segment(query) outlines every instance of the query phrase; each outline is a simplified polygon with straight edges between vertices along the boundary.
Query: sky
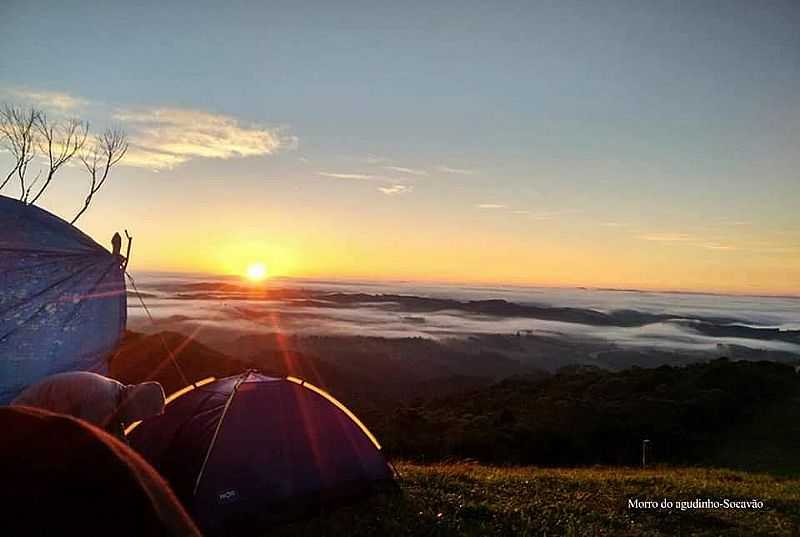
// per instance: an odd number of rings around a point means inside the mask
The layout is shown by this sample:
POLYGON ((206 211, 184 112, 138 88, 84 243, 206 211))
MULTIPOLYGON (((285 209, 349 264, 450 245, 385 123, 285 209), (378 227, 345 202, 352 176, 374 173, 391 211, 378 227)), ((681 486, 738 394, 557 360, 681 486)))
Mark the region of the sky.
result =
MULTIPOLYGON (((0 6, 0 102, 39 106, 53 118, 79 117, 90 122, 94 133, 114 125, 128 133, 131 149, 77 225, 104 245, 115 231, 126 229, 134 236, 131 269, 244 273, 252 263, 265 263, 271 275, 784 294, 800 294, 800 2, 567 2, 225 2, 45 2, 4 0, 0 6)), ((62 170, 38 205, 68 219, 78 211, 89 179, 77 161, 62 170)), ((0 155, 2 170, 11 166, 8 153, 0 155)), ((11 184, 0 194, 19 196, 11 184)))

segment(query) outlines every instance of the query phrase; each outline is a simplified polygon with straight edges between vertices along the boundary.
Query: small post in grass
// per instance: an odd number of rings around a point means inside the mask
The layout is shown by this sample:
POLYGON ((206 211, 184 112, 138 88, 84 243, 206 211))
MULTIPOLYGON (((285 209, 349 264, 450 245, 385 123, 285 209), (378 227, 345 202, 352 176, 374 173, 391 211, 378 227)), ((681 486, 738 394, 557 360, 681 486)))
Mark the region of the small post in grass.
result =
POLYGON ((645 468, 647 464, 647 451, 650 444, 650 440, 645 438, 642 442, 642 467, 645 468))

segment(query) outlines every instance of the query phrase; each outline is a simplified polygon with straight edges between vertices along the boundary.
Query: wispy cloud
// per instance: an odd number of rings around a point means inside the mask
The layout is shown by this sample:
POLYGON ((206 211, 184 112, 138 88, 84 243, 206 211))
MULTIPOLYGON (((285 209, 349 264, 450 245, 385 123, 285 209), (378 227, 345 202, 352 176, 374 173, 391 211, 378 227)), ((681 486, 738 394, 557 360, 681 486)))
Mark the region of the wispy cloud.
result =
POLYGON ((206 158, 225 159, 271 155, 283 150, 297 148, 298 138, 288 135, 283 128, 268 128, 253 124, 245 124, 232 117, 198 110, 175 108, 141 108, 117 110, 112 117, 123 123, 130 136, 131 148, 123 163, 130 165, 156 169, 171 168, 195 158, 206 158))
POLYGON ((381 179, 378 177, 373 175, 360 173, 339 173, 333 172, 321 171, 317 174, 324 177, 347 180, 372 180, 381 179))
POLYGON ((368 164, 374 164, 372 165, 382 164, 390 162, 390 159, 376 155, 370 154, 365 157, 358 159, 361 161, 368 164))
POLYGON ((677 243, 684 244, 695 247, 718 251, 727 251, 738 250, 738 247, 726 243, 715 241, 711 239, 675 232, 666 232, 664 233, 658 233, 639 236, 639 239, 648 241, 668 243, 677 243))
POLYGON ((445 173, 460 175, 474 175, 477 171, 470 169, 453 167, 444 165, 437 166, 438 171, 445 173))
POLYGON ((691 236, 681 233, 658 233, 654 234, 643 235, 638 238, 648 241, 663 242, 682 242, 694 240, 691 236))
POLYGON ((560 209, 558 210, 550 210, 534 211, 530 212, 532 218, 536 220, 551 220, 561 216, 583 212, 579 209, 560 209))
MULTIPOLYGON (((550 220, 563 215, 579 213, 583 211, 576 209, 542 210, 518 209, 508 210, 511 214, 528 217, 534 220, 550 220)), ((506 209, 510 208, 506 204, 496 203, 477 204, 476 207, 482 209, 506 209)))
POLYGON ((372 154, 361 155, 341 154, 336 157, 346 161, 356 162, 363 164, 374 165, 391 164, 391 159, 383 156, 372 154))
POLYGON ((719 218, 715 223, 716 225, 723 226, 746 226, 751 224, 751 222, 743 220, 738 220, 727 218, 719 218))
POLYGON ((396 184, 386 187, 379 187, 378 190, 385 194, 390 196, 409 193, 413 190, 413 186, 409 185, 396 184))
POLYGON ((23 88, 6 89, 3 93, 15 100, 19 101, 24 104, 28 104, 42 108, 46 111, 54 110, 62 113, 74 111, 82 108, 88 105, 89 101, 85 99, 73 96, 63 92, 34 90, 23 88))
POLYGON ((384 166, 385 170, 396 172, 409 175, 422 176, 427 175, 427 171, 422 169, 418 169, 398 166, 384 166))
POLYGON ((150 148, 144 148, 132 144, 121 163, 127 166, 141 168, 145 168, 154 171, 158 171, 171 169, 188 161, 191 157, 160 151, 150 148))
POLYGON ((288 134, 285 128, 271 128, 252 123, 245 123, 233 117, 200 110, 171 107, 146 107, 111 109, 106 105, 62 92, 38 90, 23 88, 0 89, 0 97, 8 97, 22 104, 30 104, 60 114, 81 111, 81 115, 89 113, 103 122, 109 118, 119 123, 128 135, 130 147, 121 165, 147 168, 155 171, 173 168, 195 158, 229 159, 234 158, 270 155, 280 151, 297 148, 298 138, 288 134))
POLYGON ((716 243, 705 243, 700 245, 706 249, 717 250, 736 250, 737 248, 733 246, 729 245, 722 244, 716 243))

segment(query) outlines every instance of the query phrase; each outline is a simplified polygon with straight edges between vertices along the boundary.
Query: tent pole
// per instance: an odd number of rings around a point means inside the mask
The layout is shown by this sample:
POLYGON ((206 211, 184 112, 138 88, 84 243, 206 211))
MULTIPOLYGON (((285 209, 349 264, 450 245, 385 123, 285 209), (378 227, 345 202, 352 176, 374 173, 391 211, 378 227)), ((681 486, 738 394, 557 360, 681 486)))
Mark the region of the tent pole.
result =
POLYGON ((193 496, 196 496, 209 459, 215 445, 224 420, 234 397, 237 392, 240 385, 250 373, 250 370, 242 375, 235 385, 226 402, 219 420, 216 427, 196 480, 193 492, 193 496))

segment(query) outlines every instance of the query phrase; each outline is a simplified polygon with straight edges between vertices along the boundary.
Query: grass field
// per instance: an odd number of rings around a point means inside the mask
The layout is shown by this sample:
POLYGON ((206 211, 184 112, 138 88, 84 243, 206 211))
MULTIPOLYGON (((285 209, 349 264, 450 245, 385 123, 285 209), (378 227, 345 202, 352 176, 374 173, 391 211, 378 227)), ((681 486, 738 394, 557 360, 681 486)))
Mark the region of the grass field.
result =
POLYGON ((606 467, 571 469, 549 469, 530 467, 504 468, 465 463, 428 465, 401 463, 397 467, 402 476, 400 494, 375 497, 307 520, 274 528, 270 535, 369 536, 387 537, 405 535, 444 536, 458 535, 553 536, 617 535, 621 536, 726 535, 800 535, 800 480, 763 474, 751 474, 726 470, 663 467, 644 470, 606 467), (627 500, 635 498, 644 501, 708 499, 718 501, 759 499, 764 508, 755 510, 715 509, 631 509, 627 500))

